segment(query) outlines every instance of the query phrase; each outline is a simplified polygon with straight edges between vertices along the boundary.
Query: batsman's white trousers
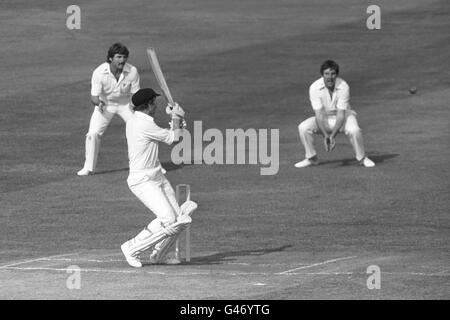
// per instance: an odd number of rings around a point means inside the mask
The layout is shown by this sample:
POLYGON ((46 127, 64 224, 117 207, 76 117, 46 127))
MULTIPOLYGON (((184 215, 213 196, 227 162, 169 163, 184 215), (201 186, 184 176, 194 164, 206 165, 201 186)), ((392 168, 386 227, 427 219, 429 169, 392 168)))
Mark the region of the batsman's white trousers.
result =
MULTIPOLYGON (((347 135, 354 150, 357 160, 361 160, 365 155, 362 132, 359 126, 355 115, 351 113, 346 116, 345 122, 339 132, 343 132, 347 135)), ((305 149, 305 158, 310 158, 314 157, 317 153, 314 147, 314 141, 313 134, 321 134, 321 132, 317 125, 315 117, 310 117, 299 124, 298 129, 301 141, 305 149)), ((329 127, 333 128, 336 122, 336 116, 329 116, 328 119, 329 127)))
POLYGON ((105 106, 103 112, 100 112, 99 108, 96 106, 92 114, 90 121, 89 129, 86 135, 85 150, 85 160, 84 169, 94 172, 96 168, 98 153, 99 151, 101 138, 109 125, 115 114, 118 114, 126 123, 132 114, 130 104, 124 105, 111 105, 105 106))
POLYGON ((170 225, 176 221, 177 216, 181 214, 181 210, 176 199, 174 190, 169 182, 159 169, 157 172, 151 175, 146 175, 142 173, 130 173, 128 180, 129 187, 132 192, 144 205, 156 215, 156 218, 148 224, 147 228, 151 233, 156 233, 166 226, 170 225))

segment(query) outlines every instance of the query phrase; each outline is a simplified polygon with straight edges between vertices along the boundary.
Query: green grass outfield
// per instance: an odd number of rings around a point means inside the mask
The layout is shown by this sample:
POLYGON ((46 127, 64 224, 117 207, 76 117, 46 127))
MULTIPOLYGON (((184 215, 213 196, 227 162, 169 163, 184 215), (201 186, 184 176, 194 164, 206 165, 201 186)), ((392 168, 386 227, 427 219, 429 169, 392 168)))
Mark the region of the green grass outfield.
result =
MULTIPOLYGON (((449 299, 449 171, 449 81, 448 1, 380 1, 382 30, 370 31, 366 27, 368 1, 255 1, 160 1, 128 0, 124 6, 122 1, 77 1, 81 9, 81 30, 67 30, 65 11, 70 2, 49 0, 33 1, 2 1, 0 15, 1 58, 0 98, 0 299, 449 299), (161 159, 169 170, 167 176, 172 184, 190 183, 193 199, 199 203, 192 226, 192 263, 175 266, 146 266, 141 269, 130 269, 121 255, 120 246, 153 218, 126 185, 128 166, 124 125, 119 117, 115 118, 102 139, 97 175, 82 178, 75 175, 84 162, 84 140, 92 110, 89 102, 90 78, 93 69, 104 60, 109 46, 119 40, 130 48, 130 62, 139 68, 142 86, 158 88, 145 54, 145 47, 154 45, 174 98, 187 109, 190 129, 194 120, 203 120, 203 128, 280 129, 280 167, 277 176, 261 176, 258 165, 187 165, 178 167, 170 164, 170 148, 161 146, 161 159), (299 170, 292 165, 304 157, 296 125, 313 114, 308 99, 308 86, 319 77, 320 62, 330 57, 341 65, 341 76, 351 85, 352 107, 357 111, 368 155, 378 164, 373 170, 360 167, 352 160, 353 153, 346 137, 338 136, 336 151, 326 154, 319 138, 316 143, 323 165, 299 170), (368 266, 377 264, 381 270, 381 290, 369 290, 366 285, 368 266), (69 290, 66 285, 68 266, 81 267, 81 289, 69 290), (408 93, 411 86, 419 88, 415 96, 408 93)), ((162 124, 169 122, 163 111, 156 118, 162 124)))

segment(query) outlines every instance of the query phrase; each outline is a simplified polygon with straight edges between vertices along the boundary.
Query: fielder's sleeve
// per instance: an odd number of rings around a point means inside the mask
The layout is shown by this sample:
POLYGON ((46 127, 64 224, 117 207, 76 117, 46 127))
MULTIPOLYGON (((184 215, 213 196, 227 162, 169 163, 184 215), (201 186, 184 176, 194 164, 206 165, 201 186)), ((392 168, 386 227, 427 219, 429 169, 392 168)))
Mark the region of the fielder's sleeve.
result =
POLYGON ((161 128, 155 124, 150 127, 149 127, 145 130, 144 135, 147 138, 157 141, 165 143, 169 145, 171 145, 174 141, 174 132, 175 131, 162 128, 161 128))
POLYGON ((350 89, 347 83, 343 82, 342 84, 341 82, 339 94, 336 107, 337 107, 338 110, 345 110, 349 109, 350 105, 350 89))
POLYGON ((315 110, 319 110, 323 107, 320 96, 320 91, 314 84, 310 86, 309 90, 309 94, 311 105, 314 111, 315 110))
POLYGON ((131 82, 131 93, 133 94, 140 90, 140 76, 136 68, 134 68, 135 72, 135 76, 134 76, 132 81, 131 82))
POLYGON ((93 73, 92 75, 91 82, 91 95, 94 96, 100 96, 102 89, 101 76, 100 71, 99 73, 97 68, 93 73))

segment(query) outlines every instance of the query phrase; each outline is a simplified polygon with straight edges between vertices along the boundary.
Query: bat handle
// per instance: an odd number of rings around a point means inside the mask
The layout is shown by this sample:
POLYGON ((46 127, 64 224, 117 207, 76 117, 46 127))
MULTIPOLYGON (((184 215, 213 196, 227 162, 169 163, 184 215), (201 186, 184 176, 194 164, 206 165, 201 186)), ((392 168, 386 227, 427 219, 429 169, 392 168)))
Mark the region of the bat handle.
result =
POLYGON ((180 119, 178 118, 173 118, 172 121, 172 127, 175 131, 175 129, 179 129, 180 127, 180 119))

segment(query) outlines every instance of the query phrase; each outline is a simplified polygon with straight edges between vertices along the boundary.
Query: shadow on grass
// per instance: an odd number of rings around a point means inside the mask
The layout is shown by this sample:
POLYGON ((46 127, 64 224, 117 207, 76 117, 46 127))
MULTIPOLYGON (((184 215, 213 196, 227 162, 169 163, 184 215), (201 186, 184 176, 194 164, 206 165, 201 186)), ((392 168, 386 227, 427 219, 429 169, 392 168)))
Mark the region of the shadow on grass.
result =
MULTIPOLYGON (((171 162, 164 162, 160 164, 162 165, 162 167, 168 172, 176 170, 181 168, 185 165, 176 165, 171 162)), ((130 169, 127 167, 125 168, 117 169, 95 172, 96 175, 101 174, 117 173, 118 172, 128 171, 130 169)))
MULTIPOLYGON (((368 153, 367 156, 377 164, 380 163, 384 162, 386 160, 392 159, 400 155, 398 154, 374 154, 368 153)), ((342 166, 358 165, 358 161, 354 158, 348 158, 344 159, 341 159, 324 161, 320 161, 320 165, 332 164, 337 163, 341 163, 342 166)))
POLYGON ((281 252, 293 246, 291 245, 285 245, 280 247, 274 248, 270 248, 250 250, 232 251, 217 253, 212 255, 193 258, 191 260, 188 264, 193 265, 204 265, 221 264, 225 262, 235 261, 236 259, 233 257, 252 256, 259 256, 269 254, 275 252, 281 252))
POLYGON ((106 174, 119 172, 126 171, 128 171, 129 168, 128 167, 126 168, 117 169, 101 171, 96 171, 95 174, 96 175, 106 174))

